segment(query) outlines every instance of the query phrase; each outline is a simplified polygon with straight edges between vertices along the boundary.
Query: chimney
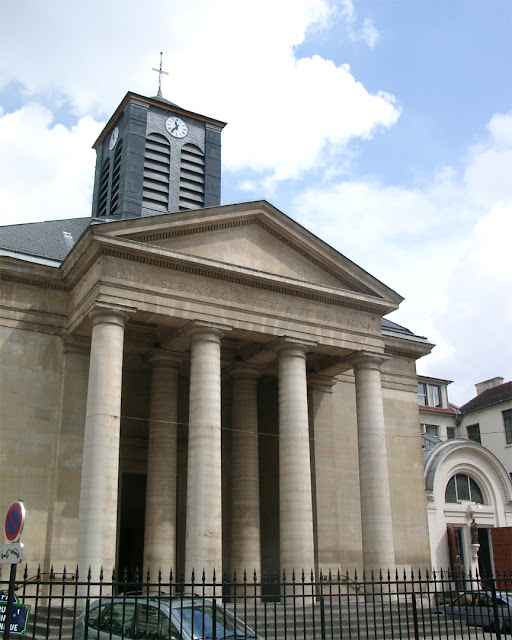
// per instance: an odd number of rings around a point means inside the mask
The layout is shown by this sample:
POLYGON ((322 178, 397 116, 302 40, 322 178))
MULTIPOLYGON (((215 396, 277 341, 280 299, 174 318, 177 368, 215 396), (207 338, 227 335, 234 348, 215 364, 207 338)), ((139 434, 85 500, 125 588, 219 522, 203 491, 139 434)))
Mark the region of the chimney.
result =
POLYGON ((504 377, 496 377, 491 379, 475 384, 477 395, 479 395, 486 390, 503 384, 504 377))

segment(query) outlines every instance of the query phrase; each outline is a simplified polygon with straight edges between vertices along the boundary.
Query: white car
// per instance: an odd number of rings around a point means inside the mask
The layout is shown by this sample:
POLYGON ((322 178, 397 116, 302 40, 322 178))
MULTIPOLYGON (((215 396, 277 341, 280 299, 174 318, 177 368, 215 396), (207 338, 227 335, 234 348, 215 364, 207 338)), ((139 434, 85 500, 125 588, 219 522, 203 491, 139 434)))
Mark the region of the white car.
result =
POLYGON ((106 597, 92 603, 75 621, 74 640, 145 640, 186 640, 209 639, 260 640, 255 632, 225 608, 217 605, 213 601, 199 596, 186 597, 144 596, 125 596, 106 597))
POLYGON ((478 626, 492 630, 499 629, 509 633, 512 629, 512 593, 496 591, 496 609, 500 625, 496 624, 496 615, 491 591, 477 590, 479 591, 468 591, 462 592, 459 596, 449 603, 438 606, 438 613, 442 613, 456 619, 460 619, 470 626, 478 626))

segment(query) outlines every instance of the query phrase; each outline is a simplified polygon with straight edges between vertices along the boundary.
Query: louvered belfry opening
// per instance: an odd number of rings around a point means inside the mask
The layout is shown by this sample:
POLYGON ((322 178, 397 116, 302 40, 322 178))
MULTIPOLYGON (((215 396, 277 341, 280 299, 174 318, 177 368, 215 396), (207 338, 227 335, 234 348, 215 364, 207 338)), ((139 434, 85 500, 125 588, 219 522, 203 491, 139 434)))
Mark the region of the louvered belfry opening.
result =
POLYGON ((113 162, 112 181, 110 204, 110 215, 113 216, 119 215, 117 211, 119 198, 119 188, 120 174, 122 151, 122 141, 120 138, 117 143, 113 162))
POLYGON ((146 140, 144 162, 143 189, 143 194, 142 205, 151 209, 156 209, 167 212, 169 203, 170 146, 168 141, 163 135, 155 133, 150 133, 146 140))
POLYGON ((182 148, 181 152, 180 175, 179 204, 180 211, 184 210, 197 209, 204 207, 204 198, 205 166, 204 155, 200 148, 192 144, 185 144, 182 148))
POLYGON ((98 205, 97 216, 103 216, 107 215, 108 189, 109 185, 110 171, 110 159, 106 158, 103 164, 101 171, 100 183, 99 190, 98 205))

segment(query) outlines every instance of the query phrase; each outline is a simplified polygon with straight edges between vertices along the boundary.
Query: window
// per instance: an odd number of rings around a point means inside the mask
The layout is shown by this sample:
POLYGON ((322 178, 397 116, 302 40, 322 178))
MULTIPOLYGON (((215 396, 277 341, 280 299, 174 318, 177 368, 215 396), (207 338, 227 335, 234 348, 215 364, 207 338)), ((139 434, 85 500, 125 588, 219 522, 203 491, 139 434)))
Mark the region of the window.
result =
POLYGON ((483 494, 478 484, 471 478, 465 474, 457 474, 448 481, 445 493, 445 502, 450 503, 456 503, 462 501, 471 501, 480 504, 484 504, 483 494))
POLYGON ((441 400, 440 387, 436 385, 428 385, 428 406, 433 407, 441 407, 441 400))
MULTIPOLYGON (((126 603, 118 602, 104 608, 102 612, 99 624, 99 630, 110 637, 115 636, 119 636, 125 639, 130 639, 134 638, 134 632, 133 627, 136 609, 135 603, 126 603)), ((92 637, 97 634, 91 634, 92 637)))
POLYGON ((110 205, 110 215, 114 216, 119 215, 117 211, 119 191, 120 175, 122 151, 122 139, 119 139, 117 143, 116 150, 114 155, 112 177, 112 181, 110 205))
POLYGON ((147 137, 146 142, 144 160, 143 189, 143 196, 142 203, 144 207, 167 212, 169 201, 170 162, 171 152, 169 142, 163 135, 155 133, 150 133, 147 137))
POLYGON ((440 427, 437 425, 425 424, 421 424, 421 432, 431 436, 434 437, 439 438, 440 427))
POLYGON ((454 427, 447 427, 447 439, 452 439, 456 438, 456 428, 454 427))
POLYGON ((429 384, 425 383, 418 383, 418 404, 421 406, 438 407, 442 407, 441 396, 441 387, 438 385, 429 384))
POLYGON ((100 177, 97 216, 103 216, 107 215, 107 209, 108 191, 110 176, 110 159, 106 158, 103 164, 100 177))
POLYGON ((467 433, 468 439, 469 439, 480 444, 481 444, 481 442, 480 429, 479 424, 475 424, 467 426, 467 433))
POLYGON ((512 444, 512 409, 509 409, 502 412, 504 425, 505 435, 507 444, 512 444))
POLYGON ((146 638, 154 640, 165 640, 170 637, 174 639, 179 637, 178 631, 170 621, 163 611, 156 607, 149 605, 141 605, 140 614, 137 623, 136 638, 146 638))
POLYGON ((179 207, 180 211, 202 208, 204 205, 205 183, 205 162, 204 155, 200 148, 192 144, 184 144, 181 150, 180 177, 179 200, 179 207))

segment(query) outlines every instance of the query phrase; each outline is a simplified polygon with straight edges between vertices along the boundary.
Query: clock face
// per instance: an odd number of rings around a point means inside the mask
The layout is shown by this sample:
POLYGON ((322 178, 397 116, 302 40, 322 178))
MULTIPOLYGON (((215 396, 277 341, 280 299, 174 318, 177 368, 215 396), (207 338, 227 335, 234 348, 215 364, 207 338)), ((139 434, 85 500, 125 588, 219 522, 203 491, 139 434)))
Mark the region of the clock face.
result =
POLYGON ((188 132, 188 128, 185 122, 180 118, 175 116, 171 116, 166 121, 166 127, 168 131, 173 137, 180 138, 184 138, 188 132))
POLYGON ((116 144, 119 134, 119 130, 117 126, 113 131, 110 138, 109 143, 109 150, 112 150, 116 144))

